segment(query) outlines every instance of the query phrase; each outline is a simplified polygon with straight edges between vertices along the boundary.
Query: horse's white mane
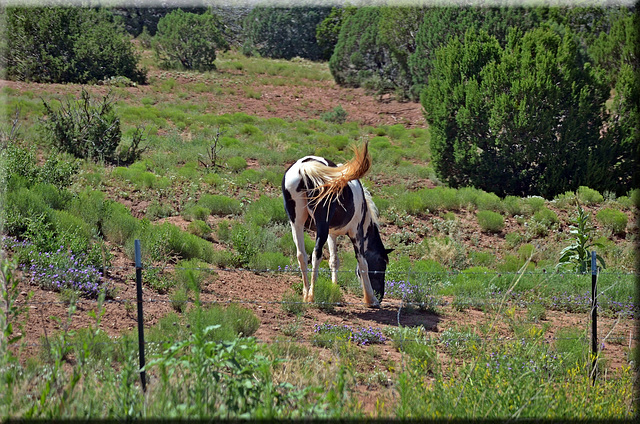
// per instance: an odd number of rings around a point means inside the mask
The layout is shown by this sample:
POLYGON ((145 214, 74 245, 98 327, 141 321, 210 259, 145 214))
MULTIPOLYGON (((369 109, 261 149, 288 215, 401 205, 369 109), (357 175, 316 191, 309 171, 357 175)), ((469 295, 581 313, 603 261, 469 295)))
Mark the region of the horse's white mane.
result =
POLYGON ((362 185, 366 202, 370 211, 371 215, 372 222, 377 226, 379 225, 378 216, 378 209, 374 202, 369 191, 362 185))

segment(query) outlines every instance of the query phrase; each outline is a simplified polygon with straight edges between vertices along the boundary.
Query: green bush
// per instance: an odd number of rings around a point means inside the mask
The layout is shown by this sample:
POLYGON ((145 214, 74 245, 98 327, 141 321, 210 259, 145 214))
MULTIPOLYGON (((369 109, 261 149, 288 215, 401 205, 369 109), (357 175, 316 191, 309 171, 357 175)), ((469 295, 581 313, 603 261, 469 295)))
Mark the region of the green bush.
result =
POLYGON ((622 235, 625 233, 628 221, 627 215, 621 211, 609 208, 605 208, 597 212, 596 218, 602 226, 612 231, 613 234, 618 235, 622 235))
POLYGON ((47 205, 53 209, 64 209, 71 201, 73 195, 70 191, 58 189, 55 185, 48 183, 36 183, 31 189, 32 192, 40 197, 47 205))
POLYGON ((17 190, 8 192, 5 197, 4 202, 4 230, 8 235, 15 236, 19 236, 26 231, 30 222, 36 219, 40 218, 47 222, 52 211, 51 207, 47 205, 44 199, 36 193, 24 187, 17 190))
POLYGON ((64 7, 14 7, 6 9, 6 48, 0 49, 1 60, 5 65, 8 79, 53 83, 90 83, 104 80, 110 77, 125 77, 137 83, 144 83, 146 79, 146 71, 137 69, 138 55, 128 35, 110 12, 106 8, 64 7))
POLYGON ((170 203, 162 202, 154 199, 147 207, 145 211, 145 216, 151 220, 155 220, 167 217, 173 216, 175 212, 173 208, 170 203))
POLYGON ((526 204, 530 214, 533 214, 543 208, 546 202, 545 199, 539 196, 531 196, 524 199, 524 203, 526 204))
POLYGON ((73 178, 77 173, 80 165, 79 161, 56 154, 49 155, 42 167, 37 163, 34 153, 31 149, 21 147, 14 143, 10 143, 4 148, 0 154, 0 158, 3 162, 4 170, 5 174, 9 180, 9 184, 8 189, 17 182, 12 182, 11 178, 23 177, 28 187, 39 182, 52 185, 59 189, 65 188, 73 183, 73 178))
POLYGON ((582 64, 588 60, 577 36, 566 26, 561 33, 549 25, 542 25, 528 31, 511 32, 504 42, 485 30, 467 25, 460 34, 430 53, 436 58, 421 98, 431 135, 430 145, 433 161, 438 177, 453 187, 470 185, 501 196, 537 194, 552 197, 592 178, 590 168, 596 164, 605 166, 609 159, 604 155, 598 156, 592 153, 602 143, 600 133, 604 116, 597 110, 604 105, 610 90, 598 76, 595 67, 584 68, 582 64), (573 122, 586 122, 585 126, 574 131, 573 122), (537 143, 528 143, 533 134, 537 143), (585 157, 593 158, 593 162, 585 161, 585 157), (541 79, 541 73, 550 77, 541 79), (506 173, 506 169, 518 170, 506 173))
POLYGON ((475 201, 476 205, 479 210, 490 210, 496 212, 501 212, 504 208, 501 200, 498 196, 493 193, 489 193, 481 191, 478 195, 475 201))
POLYGON ((200 293, 203 284, 206 280, 216 276, 215 272, 210 269, 208 264, 198 259, 191 259, 187 260, 181 260, 176 264, 175 271, 176 282, 179 287, 185 287, 195 293, 200 293))
MULTIPOLYGON (((150 267, 142 270, 142 279, 144 283, 160 294, 167 294, 172 288, 176 287, 176 281, 166 272, 161 268, 156 268, 150 267)), ((180 297, 182 293, 176 293, 179 291, 174 289, 173 295, 180 297)), ((176 309, 176 307, 173 296, 170 296, 174 309, 176 309)), ((184 294, 186 297, 188 293, 185 290, 184 294)), ((185 302, 184 306, 186 306, 185 302)))
POLYGON ((476 215, 480 226, 483 231, 487 232, 496 233, 501 231, 504 227, 504 218, 498 213, 492 211, 486 210, 478 211, 476 215))
POLYGON ((502 202, 504 210, 511 216, 519 215, 523 215, 524 208, 522 198, 514 196, 506 196, 502 202))
POLYGON ((313 60, 319 60, 323 58, 323 53, 316 39, 316 28, 331 11, 329 7, 308 7, 303 6, 289 7, 272 7, 258 6, 253 8, 246 18, 243 25, 245 40, 242 51, 246 55, 256 55, 277 59, 291 59, 298 57, 313 60))
POLYGON ((78 158, 99 161, 115 162, 117 158, 116 150, 121 140, 120 120, 115 112, 111 93, 107 93, 101 100, 97 101, 91 98, 90 94, 83 88, 81 92, 81 98, 77 101, 60 101, 60 107, 55 109, 43 100, 44 107, 48 118, 44 122, 45 133, 55 147, 78 158))
POLYGON ((321 115, 321 119, 327 122, 338 124, 343 124, 346 120, 348 113, 341 107, 343 106, 338 105, 331 110, 326 112, 321 115))
POLYGON ((598 191, 585 186, 580 186, 576 192, 576 195, 580 203, 587 205, 593 205, 598 204, 604 201, 604 198, 598 191))
POLYGON ((221 49, 226 50, 229 46, 219 29, 222 25, 217 16, 210 13, 198 14, 185 12, 180 9, 176 9, 159 20, 156 34, 153 40, 153 48, 163 67, 167 69, 175 68, 191 70, 208 71, 215 69, 216 51, 221 49))

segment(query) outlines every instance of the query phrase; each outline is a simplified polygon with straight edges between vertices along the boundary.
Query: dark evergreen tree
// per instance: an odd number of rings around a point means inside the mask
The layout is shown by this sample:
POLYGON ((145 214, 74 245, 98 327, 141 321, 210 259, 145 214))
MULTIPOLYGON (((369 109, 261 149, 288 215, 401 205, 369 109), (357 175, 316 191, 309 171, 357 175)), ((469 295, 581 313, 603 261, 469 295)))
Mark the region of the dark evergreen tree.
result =
POLYGON ((606 83, 612 88, 609 103, 609 117, 606 123, 603 137, 596 151, 597 159, 590 168, 590 186, 614 192, 619 195, 624 194, 631 188, 640 188, 639 162, 640 156, 640 37, 638 33, 640 26, 640 18, 637 13, 621 10, 615 12, 609 31, 600 33, 598 38, 589 46, 589 53, 595 64, 600 66, 606 83))
POLYGON ((156 35, 153 40, 153 47, 163 66, 167 68, 181 67, 185 69, 192 69, 202 71, 215 70, 216 51, 228 49, 228 45, 218 28, 222 25, 217 17, 210 13, 198 14, 190 13, 177 9, 159 20, 156 35))
POLYGON ((497 39, 484 32, 468 31, 462 41, 456 38, 437 52, 433 70, 421 100, 432 132, 431 142, 435 168, 439 176, 454 186, 470 185, 499 194, 529 195, 536 194, 548 197, 589 184, 589 166, 602 160, 594 153, 600 141, 604 105, 608 92, 607 86, 598 81, 593 67, 588 64, 579 49, 579 42, 571 30, 565 27, 553 29, 548 25, 523 33, 517 29, 508 32, 505 49, 501 48, 497 39))
POLYGON ((125 76, 135 82, 145 82, 146 72, 137 68, 138 57, 130 41, 129 36, 108 11, 74 7, 34 7, 32 8, 7 8, 6 13, 6 37, 5 46, 2 50, 2 61, 5 67, 7 78, 11 79, 41 82, 72 82, 85 83, 98 81, 115 76, 125 76))
POLYGON ((253 9, 244 20, 245 44, 242 51, 246 54, 258 54, 263 57, 287 59, 299 57, 311 60, 321 60, 323 56, 323 51, 318 44, 316 37, 316 28, 331 12, 331 7, 293 7, 289 8, 267 7, 260 6, 253 9))

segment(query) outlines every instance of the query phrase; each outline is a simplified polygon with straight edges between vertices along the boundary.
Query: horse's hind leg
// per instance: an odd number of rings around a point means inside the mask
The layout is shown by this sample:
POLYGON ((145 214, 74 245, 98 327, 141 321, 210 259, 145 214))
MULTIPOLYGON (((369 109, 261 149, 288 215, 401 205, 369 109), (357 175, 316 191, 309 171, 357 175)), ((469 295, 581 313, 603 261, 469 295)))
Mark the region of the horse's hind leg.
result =
POLYGON ((314 301, 313 300, 313 292, 316 281, 317 283, 319 269, 319 265, 322 259, 322 254, 323 248, 326 242, 329 235, 329 226, 327 222, 318 222, 316 219, 316 241, 313 253, 312 254, 312 271, 310 289, 310 302, 314 301))
POLYGON ((293 239, 296 246, 297 254, 297 258, 301 271, 303 282, 303 299, 305 302, 309 302, 313 301, 313 294, 312 287, 310 291, 309 285, 307 261, 308 260, 304 243, 304 229, 303 225, 296 225, 292 222, 291 224, 293 239), (311 300, 309 300, 309 293, 311 296, 311 300))
POLYGON ((332 277, 332 282, 337 285, 337 275, 340 263, 337 253, 337 236, 330 234, 328 240, 328 244, 330 255, 330 259, 329 264, 331 269, 332 277))

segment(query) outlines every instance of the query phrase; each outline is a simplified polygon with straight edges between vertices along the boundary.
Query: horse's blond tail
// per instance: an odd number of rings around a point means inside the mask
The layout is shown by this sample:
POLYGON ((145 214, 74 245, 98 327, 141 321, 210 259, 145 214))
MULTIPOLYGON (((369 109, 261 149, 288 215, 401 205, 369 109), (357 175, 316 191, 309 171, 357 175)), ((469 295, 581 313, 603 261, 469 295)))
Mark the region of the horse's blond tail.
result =
POLYGON ((316 182, 319 193, 311 199, 317 203, 331 201, 338 196, 351 180, 359 179, 365 176, 368 172, 371 166, 371 158, 368 149, 368 142, 360 146, 351 146, 355 156, 351 160, 344 164, 336 167, 328 167, 315 162, 313 167, 307 168, 307 176, 311 179, 316 182))

